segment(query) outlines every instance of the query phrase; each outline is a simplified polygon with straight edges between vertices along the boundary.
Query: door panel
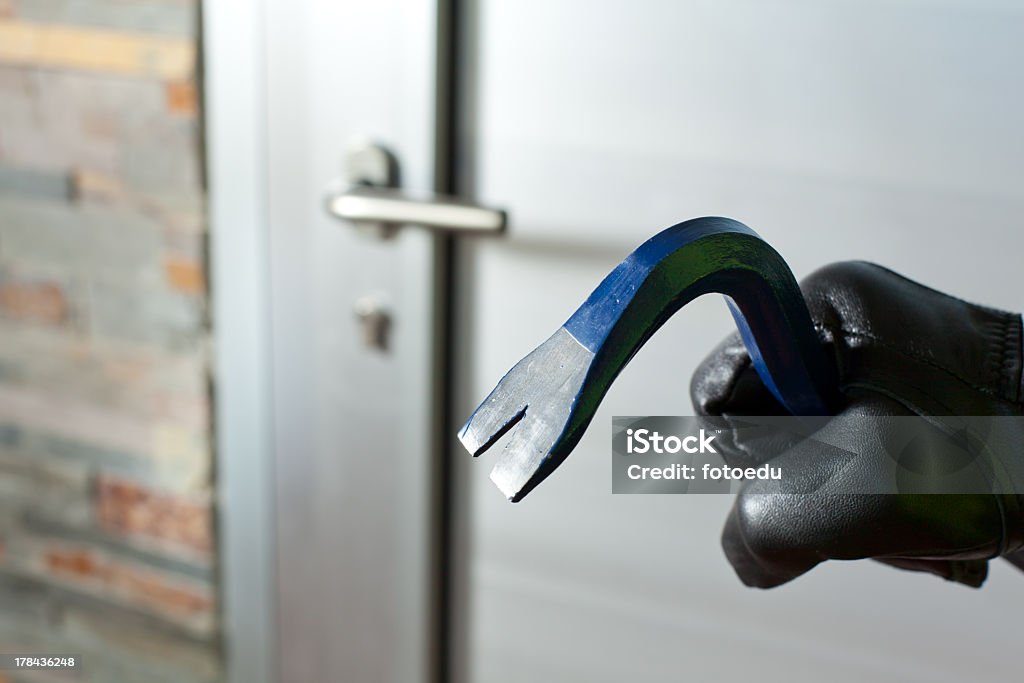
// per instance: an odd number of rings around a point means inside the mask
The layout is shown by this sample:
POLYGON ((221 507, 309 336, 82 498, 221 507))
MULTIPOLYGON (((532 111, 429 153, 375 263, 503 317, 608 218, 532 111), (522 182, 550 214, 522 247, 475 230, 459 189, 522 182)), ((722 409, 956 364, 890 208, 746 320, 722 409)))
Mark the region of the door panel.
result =
MULTIPOLYGON (((696 215, 721 214, 744 220, 779 249, 800 277, 833 260, 872 259, 932 285, 987 304, 1021 310, 1019 217, 1024 209, 1024 92, 1008 82, 1024 58, 1024 13, 1013 3, 874 1, 557 2, 480 0, 473 5, 473 78, 467 139, 469 182, 483 201, 501 201, 514 210, 508 240, 468 245, 462 253, 464 368, 459 414, 466 415, 511 365, 556 329, 614 264, 646 237, 668 225, 696 215)), ((1024 582, 1013 570, 995 563, 986 589, 977 592, 869 563, 830 563, 784 589, 760 593, 742 587, 720 552, 718 537, 730 499, 718 496, 611 496, 608 427, 614 414, 684 414, 690 412, 688 374, 732 325, 722 301, 707 297, 684 309, 647 345, 617 381, 584 439, 560 470, 517 506, 507 503, 488 480, 489 454, 460 463, 461 585, 457 647, 460 680, 487 683, 521 681, 722 680, 756 675, 759 680, 960 681, 978 670, 993 678, 1014 676, 1011 658, 1024 582)))
POLYGON ((342 175, 346 149, 357 139, 375 139, 389 146, 400 160, 405 188, 430 189, 433 159, 434 3, 427 0, 385 0, 371 3, 325 0, 303 3, 268 0, 267 73, 269 185, 276 472, 276 561, 280 675, 281 681, 427 681, 432 673, 430 549, 433 423, 433 240, 428 234, 407 230, 388 242, 368 237, 327 216, 324 206, 328 184, 342 175), (367 348, 354 311, 357 298, 374 297, 393 318, 388 351, 367 348))

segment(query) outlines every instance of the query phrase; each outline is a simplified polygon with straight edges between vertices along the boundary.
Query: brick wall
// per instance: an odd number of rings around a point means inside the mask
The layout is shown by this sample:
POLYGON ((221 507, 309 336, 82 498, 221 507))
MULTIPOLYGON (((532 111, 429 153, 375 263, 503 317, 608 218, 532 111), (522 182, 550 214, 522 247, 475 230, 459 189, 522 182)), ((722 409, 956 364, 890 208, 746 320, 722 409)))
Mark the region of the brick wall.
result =
MULTIPOLYGON (((205 224, 197 86, 197 0, 0 0, 0 652, 51 652, 81 654, 86 667, 80 680, 189 682, 220 680, 213 524, 207 317, 204 266, 205 224)), ((6 671, 0 681, 65 679, 18 676, 6 671)))

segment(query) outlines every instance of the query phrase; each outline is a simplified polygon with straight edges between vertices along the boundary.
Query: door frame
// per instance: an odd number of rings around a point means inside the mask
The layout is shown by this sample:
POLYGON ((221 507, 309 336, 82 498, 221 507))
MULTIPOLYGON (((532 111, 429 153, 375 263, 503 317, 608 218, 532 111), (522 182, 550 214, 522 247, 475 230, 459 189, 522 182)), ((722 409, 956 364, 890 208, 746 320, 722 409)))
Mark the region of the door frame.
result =
POLYGON ((274 526, 270 328, 267 183, 266 76, 262 57, 265 52, 265 0, 227 0, 202 3, 202 86, 214 342, 213 348, 214 420, 222 643, 227 680, 233 683, 270 683, 276 679, 276 623, 272 598, 274 594, 274 526))
MULTIPOLYGON (((277 173, 272 166, 271 102, 269 95, 281 45, 294 46, 266 30, 279 6, 272 0, 230 0, 202 3, 202 84, 210 249, 210 274, 214 331, 213 360, 215 447, 222 641, 226 679, 232 683, 270 683, 280 678, 279 641, 275 491, 275 448, 274 347, 271 245, 275 215, 270 198, 277 173)), ((455 240, 444 234, 434 238, 434 372, 432 394, 439 409, 434 416, 432 503, 429 524, 431 605, 429 623, 423 624, 429 643, 429 680, 438 683, 452 679, 453 582, 457 572, 452 519, 454 354, 451 334, 455 326, 455 240)), ((453 194, 459 189, 461 82, 459 68, 465 0, 434 0, 433 190, 453 194)))

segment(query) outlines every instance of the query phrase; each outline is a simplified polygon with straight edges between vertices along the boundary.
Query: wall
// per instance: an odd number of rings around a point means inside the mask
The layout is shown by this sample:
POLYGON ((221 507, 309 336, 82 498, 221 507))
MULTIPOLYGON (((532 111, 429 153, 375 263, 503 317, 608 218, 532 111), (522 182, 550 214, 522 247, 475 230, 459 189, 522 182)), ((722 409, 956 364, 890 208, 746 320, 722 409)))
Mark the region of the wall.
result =
MULTIPOLYGON (((772 0, 516 1, 478 0, 471 168, 475 198, 509 208, 511 225, 507 239, 467 241, 459 248, 467 266, 459 280, 466 307, 459 368, 469 379, 455 417, 466 417, 508 368, 565 321, 599 281, 636 245, 667 225, 701 215, 726 215, 749 223, 784 256, 800 278, 834 260, 865 258, 972 301, 1016 311, 1024 309, 1020 282, 1024 204, 1024 89, 1018 86, 1024 57, 1024 3, 999 0, 772 0)), ((458 453, 463 479, 454 484, 468 565, 454 583, 465 606, 455 640, 466 682, 571 681, 608 682, 716 681, 950 683, 1020 679, 1019 663, 1003 654, 1017 649, 1024 575, 1000 560, 980 592, 872 562, 829 562, 779 590, 745 589, 721 551, 720 534, 732 500, 721 495, 612 496, 609 474, 609 428, 614 415, 684 415, 692 410, 688 389, 692 369, 735 326, 719 297, 704 297, 679 312, 646 344, 617 379, 572 456, 521 503, 509 506, 488 478, 498 447, 474 460, 458 453)))
POLYGON ((207 302, 204 271, 205 228, 197 74, 198 10, 196 0, 0 0, 0 651, 74 653, 83 657, 87 681, 206 681, 220 678, 209 406, 207 302))

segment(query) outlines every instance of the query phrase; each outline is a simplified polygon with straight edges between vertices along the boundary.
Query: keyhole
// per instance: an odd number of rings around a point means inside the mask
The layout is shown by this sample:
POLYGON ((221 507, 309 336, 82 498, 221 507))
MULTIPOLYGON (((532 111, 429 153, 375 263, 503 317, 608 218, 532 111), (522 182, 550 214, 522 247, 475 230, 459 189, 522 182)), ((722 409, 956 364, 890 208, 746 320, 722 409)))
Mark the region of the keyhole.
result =
POLYGON ((356 318, 361 322, 363 344, 367 348, 379 351, 387 351, 389 347, 392 316, 376 297, 366 296, 357 300, 354 307, 356 318))

